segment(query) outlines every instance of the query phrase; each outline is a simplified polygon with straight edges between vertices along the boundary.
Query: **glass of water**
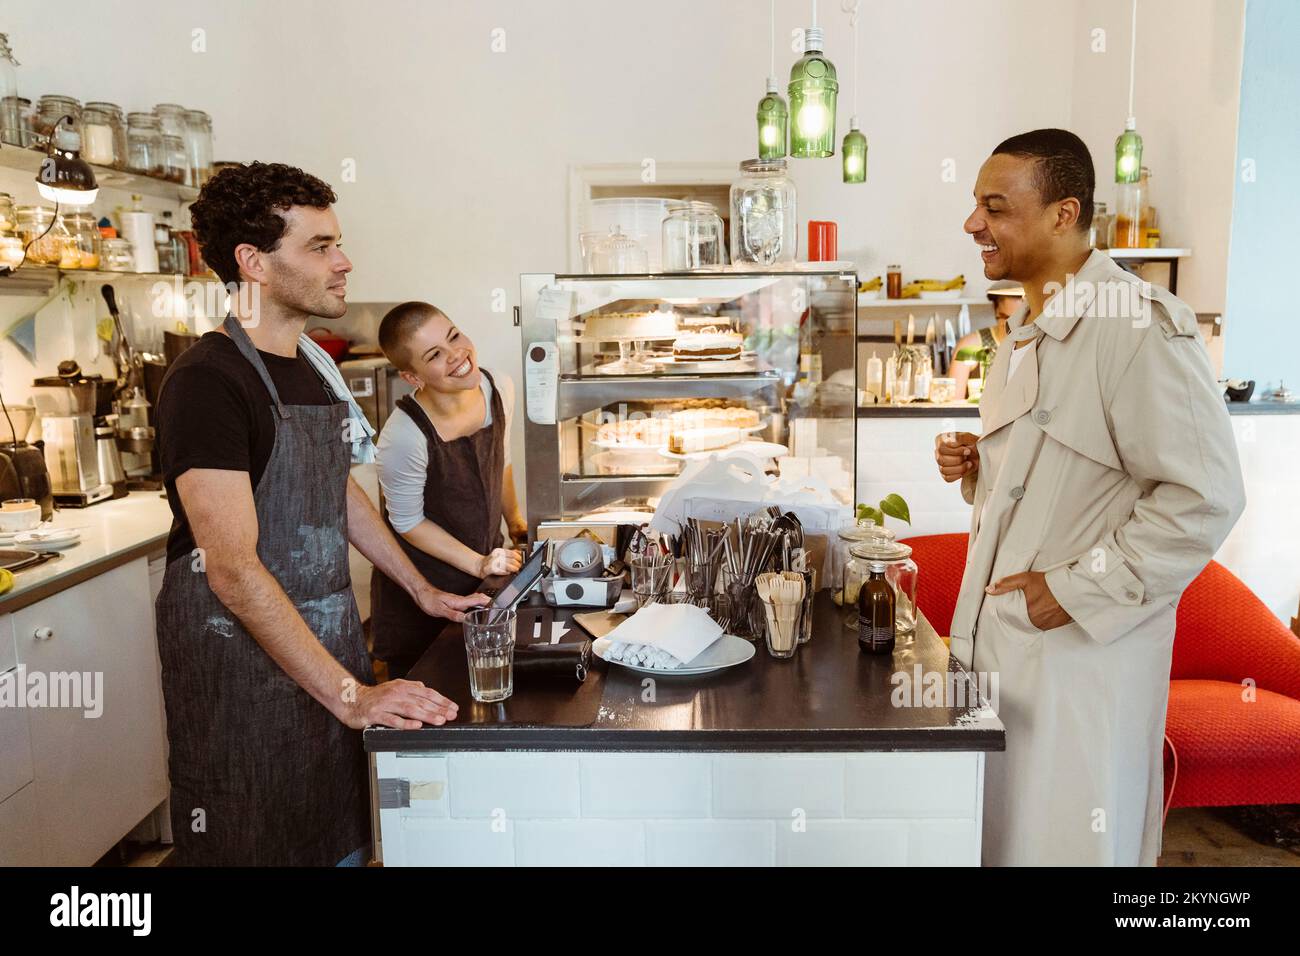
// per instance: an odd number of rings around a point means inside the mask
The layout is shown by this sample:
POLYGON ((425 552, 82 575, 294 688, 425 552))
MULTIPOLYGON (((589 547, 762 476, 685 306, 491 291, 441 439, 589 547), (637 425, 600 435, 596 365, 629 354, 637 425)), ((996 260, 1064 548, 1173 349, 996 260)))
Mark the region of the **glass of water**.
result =
POLYGON ((631 562, 631 581, 635 598, 639 609, 650 603, 660 603, 672 588, 674 567, 670 558, 659 556, 635 556, 631 562))
POLYGON ((509 698, 513 691, 513 656, 515 644, 516 613, 514 609, 478 608, 466 613, 463 626, 469 673, 471 694, 476 701, 487 703, 501 702, 509 698))

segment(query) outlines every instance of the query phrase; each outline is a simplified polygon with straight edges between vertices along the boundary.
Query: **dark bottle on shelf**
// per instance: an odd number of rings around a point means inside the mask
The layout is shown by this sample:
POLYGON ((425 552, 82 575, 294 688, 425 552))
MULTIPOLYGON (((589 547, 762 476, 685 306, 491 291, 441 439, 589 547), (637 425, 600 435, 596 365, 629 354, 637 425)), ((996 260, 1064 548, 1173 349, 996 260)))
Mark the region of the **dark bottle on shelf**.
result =
POLYGON ((861 586, 858 601, 858 639, 860 650, 864 653, 876 655, 891 655, 895 646, 895 592, 885 577, 886 564, 874 561, 869 563, 869 577, 861 586))

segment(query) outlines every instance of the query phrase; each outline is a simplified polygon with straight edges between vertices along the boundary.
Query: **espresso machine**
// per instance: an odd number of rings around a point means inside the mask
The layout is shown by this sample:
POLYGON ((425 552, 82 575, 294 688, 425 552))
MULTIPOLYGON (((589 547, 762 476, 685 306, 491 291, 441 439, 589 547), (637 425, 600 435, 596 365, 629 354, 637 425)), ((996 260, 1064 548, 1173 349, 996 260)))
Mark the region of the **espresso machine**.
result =
POLYGON ((37 411, 33 405, 8 406, 0 397, 0 408, 5 416, 0 421, 0 500, 20 498, 33 500, 41 507, 41 520, 46 521, 52 518, 54 503, 49 473, 41 446, 30 444, 25 440, 37 411))
POLYGON ((44 456, 54 500, 61 506, 84 507, 125 494, 125 488, 114 489, 111 468, 101 469, 99 443, 96 437, 96 423, 111 414, 113 393, 116 383, 96 375, 85 375, 74 360, 60 362, 59 374, 36 379, 33 383, 33 400, 40 413, 44 456))
POLYGON ((161 471, 151 410, 156 403, 166 365, 156 357, 134 350, 127 339, 112 286, 104 283, 101 292, 115 325, 116 334, 115 361, 118 379, 114 402, 117 450, 120 454, 120 464, 125 476, 125 487, 131 490, 158 490, 162 488, 161 471))

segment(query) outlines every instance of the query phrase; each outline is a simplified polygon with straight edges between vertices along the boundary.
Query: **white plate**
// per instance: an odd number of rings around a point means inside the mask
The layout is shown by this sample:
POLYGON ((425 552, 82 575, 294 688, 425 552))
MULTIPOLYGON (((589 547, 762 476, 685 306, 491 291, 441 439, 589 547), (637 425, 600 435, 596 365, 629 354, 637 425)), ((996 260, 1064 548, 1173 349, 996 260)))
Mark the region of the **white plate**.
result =
POLYGON ((663 457, 675 460, 700 460, 716 453, 724 453, 728 455, 735 453, 742 453, 761 458, 773 458, 788 455, 790 450, 787 446, 772 442, 744 440, 737 443, 719 448, 687 453, 674 453, 665 446, 658 451, 663 457))
POLYGON ((747 662, 755 655, 756 648, 753 643, 732 635, 723 635, 694 659, 689 666, 672 669, 658 669, 607 659, 606 653, 612 641, 606 636, 593 641, 592 649, 596 656, 610 664, 617 664, 635 672, 658 676, 694 676, 711 673, 747 662))
POLYGON ((76 530, 55 530, 57 531, 25 532, 17 534, 12 541, 14 545, 33 550, 59 550, 77 544, 80 539, 80 532, 76 530))

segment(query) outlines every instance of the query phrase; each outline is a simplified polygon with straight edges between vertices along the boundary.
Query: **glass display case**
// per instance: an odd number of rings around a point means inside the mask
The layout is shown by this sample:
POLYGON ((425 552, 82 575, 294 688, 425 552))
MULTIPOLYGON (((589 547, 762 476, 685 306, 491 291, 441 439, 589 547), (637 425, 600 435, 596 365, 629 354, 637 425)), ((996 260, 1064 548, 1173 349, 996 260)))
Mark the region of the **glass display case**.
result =
POLYGON ((714 454, 749 456, 769 473, 818 478, 846 508, 852 505, 855 439, 857 277, 852 271, 720 272, 672 275, 568 276, 533 274, 521 276, 520 324, 525 382, 525 444, 528 524, 653 510, 658 497, 689 460, 714 454))

